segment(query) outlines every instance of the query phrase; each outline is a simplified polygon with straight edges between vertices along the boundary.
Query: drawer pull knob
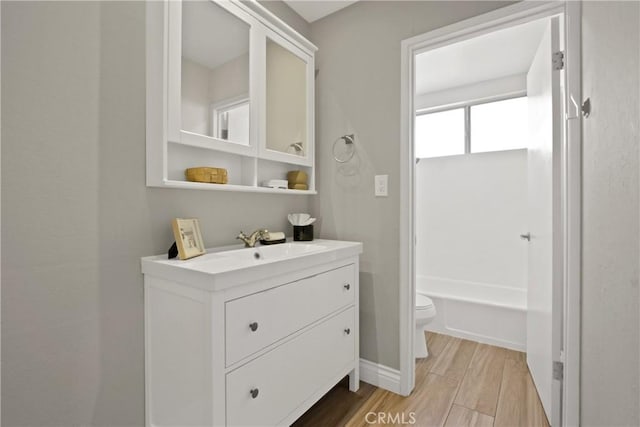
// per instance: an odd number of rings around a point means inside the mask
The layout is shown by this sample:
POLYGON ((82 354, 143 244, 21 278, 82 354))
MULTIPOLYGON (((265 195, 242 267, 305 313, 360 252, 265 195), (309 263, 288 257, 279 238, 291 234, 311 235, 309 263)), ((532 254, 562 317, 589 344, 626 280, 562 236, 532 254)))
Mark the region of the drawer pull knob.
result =
POLYGON ((346 284, 343 285, 343 286, 345 290, 350 290, 350 284, 348 283, 346 284))
POLYGON ((257 397, 259 393, 259 389, 257 388, 255 388, 250 390, 250 394, 253 399, 257 398, 257 397))
POLYGON ((345 334, 349 335, 350 333, 350 328, 345 328, 344 330, 345 334))
POLYGON ((258 324, 257 322, 253 322, 249 324, 249 329, 250 327, 251 331, 255 332, 258 328, 258 324))

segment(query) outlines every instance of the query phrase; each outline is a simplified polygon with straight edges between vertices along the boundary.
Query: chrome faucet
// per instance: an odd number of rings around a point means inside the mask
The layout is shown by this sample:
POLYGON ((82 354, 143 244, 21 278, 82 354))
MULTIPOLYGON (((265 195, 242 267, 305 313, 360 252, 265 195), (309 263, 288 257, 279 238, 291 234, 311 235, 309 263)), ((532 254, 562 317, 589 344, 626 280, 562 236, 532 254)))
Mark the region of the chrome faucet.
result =
POLYGON ((268 230, 264 229, 260 229, 253 232, 248 236, 241 231, 239 235, 235 238, 241 240, 245 243, 245 247, 251 248, 255 247, 255 245, 259 239, 267 237, 268 230))

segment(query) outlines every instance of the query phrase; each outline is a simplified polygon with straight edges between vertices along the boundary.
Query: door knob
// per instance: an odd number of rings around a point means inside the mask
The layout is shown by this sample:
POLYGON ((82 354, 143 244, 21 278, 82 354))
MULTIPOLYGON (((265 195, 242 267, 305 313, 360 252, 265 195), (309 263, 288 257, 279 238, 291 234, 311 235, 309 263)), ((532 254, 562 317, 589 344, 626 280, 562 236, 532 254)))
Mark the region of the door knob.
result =
POLYGON ((350 284, 348 283, 344 284, 343 286, 345 290, 349 290, 350 288, 350 284))
POLYGON ((259 389, 258 388, 254 388, 250 390, 250 394, 253 399, 257 398, 257 397, 259 393, 259 389))
POLYGON ((258 324, 257 322, 253 322, 249 324, 249 329, 250 327, 251 331, 255 332, 258 328, 258 324))
POLYGON ((524 240, 530 241, 531 239, 531 234, 529 233, 525 233, 527 234, 520 234, 520 238, 524 240))
POLYGON ((345 334, 349 335, 350 333, 350 328, 345 328, 344 330, 345 334))

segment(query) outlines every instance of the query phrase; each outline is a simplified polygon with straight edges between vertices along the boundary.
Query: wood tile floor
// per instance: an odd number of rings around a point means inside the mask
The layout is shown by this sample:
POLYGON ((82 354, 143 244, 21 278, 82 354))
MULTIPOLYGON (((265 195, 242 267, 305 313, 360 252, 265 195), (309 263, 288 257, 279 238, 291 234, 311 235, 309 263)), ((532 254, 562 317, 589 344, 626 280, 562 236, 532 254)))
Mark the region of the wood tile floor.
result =
POLYGON ((308 426, 330 427, 337 426, 361 427, 375 425, 399 425, 459 427, 463 426, 528 427, 548 427, 548 423, 525 361, 525 354, 514 351, 439 334, 427 332, 429 357, 417 362, 415 389, 409 397, 403 397, 362 382, 358 393, 349 393, 346 379, 336 386, 293 425, 297 427, 308 426))

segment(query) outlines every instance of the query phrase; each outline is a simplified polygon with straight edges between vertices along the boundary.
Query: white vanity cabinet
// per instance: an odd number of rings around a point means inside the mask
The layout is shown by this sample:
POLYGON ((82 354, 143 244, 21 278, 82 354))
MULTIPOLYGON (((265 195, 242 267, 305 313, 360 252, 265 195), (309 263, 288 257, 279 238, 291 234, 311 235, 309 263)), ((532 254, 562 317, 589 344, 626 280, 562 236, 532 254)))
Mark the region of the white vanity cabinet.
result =
POLYGON ((147 186, 155 187, 293 194, 315 194, 314 153, 314 55, 318 48, 254 0, 146 0, 146 143, 147 155, 146 176, 147 186), (185 169, 195 167, 223 168, 227 170, 228 181, 225 185, 186 181, 185 169), (287 171, 303 170, 308 176, 308 190, 273 189, 262 186, 265 181, 287 178, 287 171))
POLYGON ((291 245, 305 250, 293 255, 272 256, 268 247, 242 249, 227 258, 226 252, 214 252, 186 261, 166 260, 166 256, 142 258, 145 292, 146 426, 193 426, 222 425, 237 426, 260 425, 290 425, 346 375, 350 375, 350 390, 356 391, 359 383, 358 278, 358 256, 362 251, 361 243, 317 240, 309 244, 291 245), (261 254, 260 260, 250 256, 253 252, 261 254))

